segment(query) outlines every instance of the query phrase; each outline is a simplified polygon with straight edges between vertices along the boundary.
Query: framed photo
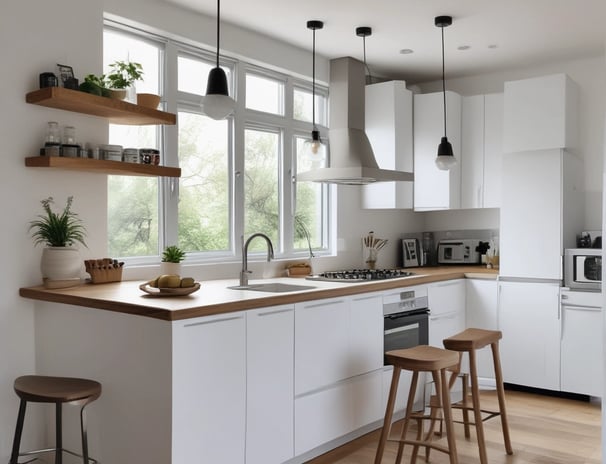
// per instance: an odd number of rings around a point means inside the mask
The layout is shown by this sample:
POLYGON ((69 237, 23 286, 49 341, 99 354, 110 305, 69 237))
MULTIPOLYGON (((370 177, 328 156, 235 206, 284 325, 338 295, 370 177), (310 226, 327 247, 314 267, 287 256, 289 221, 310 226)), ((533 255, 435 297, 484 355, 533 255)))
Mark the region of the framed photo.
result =
POLYGON ((64 87, 66 82, 66 81, 71 82, 74 78, 73 68, 70 66, 59 64, 57 64, 58 72, 59 77, 64 87))
POLYGON ((403 267, 416 267, 420 266, 420 255, 419 244, 418 240, 414 238, 408 239, 402 239, 403 249, 403 267))

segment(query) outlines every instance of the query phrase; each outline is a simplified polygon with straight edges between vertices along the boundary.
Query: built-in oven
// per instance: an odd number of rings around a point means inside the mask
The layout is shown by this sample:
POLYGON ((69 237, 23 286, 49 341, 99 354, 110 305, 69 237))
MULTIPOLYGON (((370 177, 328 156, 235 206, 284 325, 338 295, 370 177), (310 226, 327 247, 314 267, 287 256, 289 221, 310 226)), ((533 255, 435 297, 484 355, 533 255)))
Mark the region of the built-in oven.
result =
POLYGON ((598 248, 578 248, 574 249, 565 249, 564 272, 565 286, 577 290, 600 290, 602 281, 602 250, 598 248))
POLYGON ((393 350, 409 348, 419 345, 427 345, 429 340, 429 316, 427 288, 415 286, 384 295, 383 300, 384 328, 384 352, 393 350))

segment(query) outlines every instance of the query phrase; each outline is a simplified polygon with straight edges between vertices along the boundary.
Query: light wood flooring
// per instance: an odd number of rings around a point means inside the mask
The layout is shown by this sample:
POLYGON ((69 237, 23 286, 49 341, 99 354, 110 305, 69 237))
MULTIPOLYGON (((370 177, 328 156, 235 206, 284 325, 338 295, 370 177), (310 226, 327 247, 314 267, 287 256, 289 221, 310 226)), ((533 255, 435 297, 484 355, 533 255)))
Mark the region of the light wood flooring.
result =
MULTIPOLYGON (((484 422, 489 464, 601 464, 601 413, 599 404, 515 391, 506 391, 506 400, 511 438, 514 454, 509 457, 505 452, 502 439, 501 425, 498 417, 484 422)), ((308 462, 308 464, 373 464, 380 431, 375 431, 339 448, 308 462)), ((473 425, 470 440, 465 439, 462 425, 455 424, 459 464, 478 464, 479 460, 473 425)), ((492 391, 482 392, 482 408, 498 410, 496 393, 492 391)), ((396 442, 388 442, 382 464, 394 464, 397 447, 396 442)), ((432 449, 429 463, 448 464, 448 456, 432 449)), ((408 463, 412 446, 406 446, 403 463, 408 463)), ((396 423, 392 428, 392 436, 399 435, 400 427, 396 423)), ((423 449, 421 448, 417 462, 421 464, 425 462, 423 449)), ((414 428, 409 434, 416 433, 414 428)))

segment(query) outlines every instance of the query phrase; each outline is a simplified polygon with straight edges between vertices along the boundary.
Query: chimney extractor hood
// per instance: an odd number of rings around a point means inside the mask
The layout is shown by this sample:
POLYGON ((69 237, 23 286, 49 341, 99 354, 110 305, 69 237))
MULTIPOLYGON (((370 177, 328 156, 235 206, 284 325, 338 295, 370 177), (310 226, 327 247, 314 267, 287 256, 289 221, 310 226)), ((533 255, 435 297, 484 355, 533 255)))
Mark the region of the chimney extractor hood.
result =
POLYGON ((371 145, 364 130, 365 108, 365 75, 363 63, 350 57, 338 58, 330 61, 330 128, 329 132, 330 166, 301 173, 297 175, 297 181, 309 181, 353 185, 359 185, 385 181, 414 181, 413 173, 392 170, 380 169, 375 159, 371 145))

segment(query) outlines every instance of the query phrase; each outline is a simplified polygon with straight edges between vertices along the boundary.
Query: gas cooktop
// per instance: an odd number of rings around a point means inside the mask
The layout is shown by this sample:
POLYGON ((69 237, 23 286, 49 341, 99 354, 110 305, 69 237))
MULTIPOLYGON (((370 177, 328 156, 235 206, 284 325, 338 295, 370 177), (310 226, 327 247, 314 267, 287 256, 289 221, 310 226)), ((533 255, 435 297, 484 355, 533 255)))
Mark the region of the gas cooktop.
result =
POLYGON ((409 277, 414 275, 414 273, 398 269, 376 269, 372 270, 368 269, 352 269, 348 270, 329 271, 315 275, 310 276, 305 279, 310 280, 326 281, 339 282, 348 282, 371 281, 398 278, 409 277))

